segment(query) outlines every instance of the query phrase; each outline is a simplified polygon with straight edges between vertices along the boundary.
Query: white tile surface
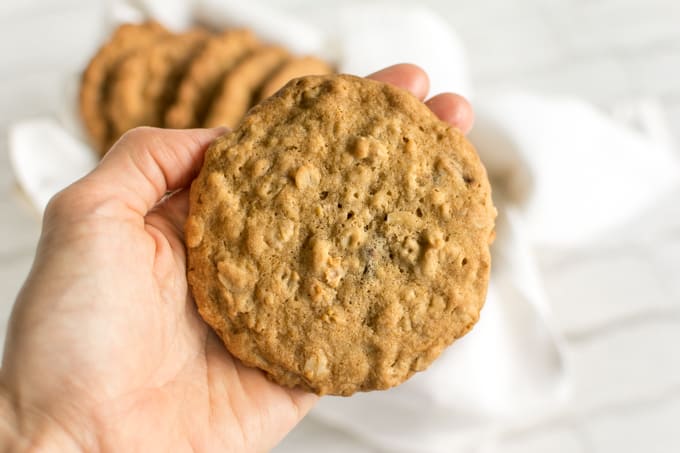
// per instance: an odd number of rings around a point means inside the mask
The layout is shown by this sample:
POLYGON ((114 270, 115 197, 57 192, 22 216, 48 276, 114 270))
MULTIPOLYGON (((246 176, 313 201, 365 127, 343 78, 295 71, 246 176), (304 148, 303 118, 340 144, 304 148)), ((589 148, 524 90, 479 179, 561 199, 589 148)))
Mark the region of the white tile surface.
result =
MULTIPOLYGON (((568 335, 574 364, 574 396, 566 406, 547 419, 498 427, 498 435, 479 445, 481 452, 680 452, 680 361, 676 347, 680 340, 680 189, 598 243, 607 245, 600 251, 582 250, 554 251, 540 258, 557 319, 568 335)), ((674 137, 680 141, 680 3, 674 0, 479 0, 425 0, 455 27, 466 45, 478 94, 504 87, 578 95, 609 109, 634 97, 657 99, 667 113, 674 137)), ((6 0, 0 3, 0 54, 5 59, 0 68, 0 292, 0 336, 4 338, 4 321, 29 266, 40 228, 35 215, 19 196, 8 168, 3 128, 12 120, 43 113, 54 113, 63 108, 64 88, 96 43, 80 40, 78 28, 68 26, 75 20, 81 28, 97 26, 91 15, 102 4, 80 0, 6 0)), ((313 419, 306 419, 275 451, 279 453, 317 451, 373 451, 345 435, 313 419)), ((271 0, 291 11, 320 3, 312 0, 271 0)))
POLYGON ((553 453, 585 453, 587 450, 581 435, 577 430, 568 428, 547 428, 537 432, 522 433, 508 436, 499 440, 492 446, 487 449, 490 453, 544 453, 548 452, 553 453))
POLYGON ((628 408, 622 408, 615 413, 593 417, 587 424, 585 430, 591 446, 590 451, 598 453, 623 452, 668 453, 677 452, 680 444, 680 430, 678 430, 678 420, 680 420, 680 391, 667 397, 628 408))

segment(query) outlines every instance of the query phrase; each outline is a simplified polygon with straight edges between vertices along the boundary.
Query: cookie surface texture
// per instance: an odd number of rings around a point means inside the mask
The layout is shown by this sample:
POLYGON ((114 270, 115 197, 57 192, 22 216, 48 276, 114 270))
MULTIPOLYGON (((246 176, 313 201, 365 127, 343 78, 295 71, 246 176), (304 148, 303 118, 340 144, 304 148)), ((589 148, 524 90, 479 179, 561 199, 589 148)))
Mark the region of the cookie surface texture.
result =
POLYGON ((456 130, 438 118, 410 93, 383 83, 345 75, 303 77, 292 81, 274 96, 252 109, 236 130, 216 140, 207 152, 203 168, 191 188, 190 212, 186 226, 189 282, 200 314, 219 335, 230 352, 246 364, 260 368, 276 383, 324 394, 342 395, 394 387, 428 366, 452 342, 470 330, 477 320, 485 299, 490 267, 489 243, 493 240, 495 211, 486 172, 471 144, 456 130))
POLYGON ((178 89, 177 98, 166 114, 166 125, 173 128, 184 128, 197 127, 202 124, 212 99, 224 75, 246 55, 258 46, 258 42, 255 36, 251 31, 242 29, 226 31, 210 39, 202 50, 191 63, 178 89))
POLYGON ((79 105, 81 116, 92 143, 101 152, 106 151, 106 146, 109 142, 110 127, 106 111, 111 75, 123 59, 130 53, 147 47, 168 33, 161 25, 155 22, 148 22, 140 24, 123 24, 117 28, 107 43, 103 45, 89 63, 83 74, 79 95, 79 105))

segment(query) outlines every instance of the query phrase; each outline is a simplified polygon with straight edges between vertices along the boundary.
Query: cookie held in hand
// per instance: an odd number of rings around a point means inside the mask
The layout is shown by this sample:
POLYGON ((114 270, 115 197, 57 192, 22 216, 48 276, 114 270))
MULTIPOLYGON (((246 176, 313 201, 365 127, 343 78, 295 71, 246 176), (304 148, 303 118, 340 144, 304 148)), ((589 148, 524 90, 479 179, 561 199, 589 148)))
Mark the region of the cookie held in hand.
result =
POLYGON ((490 267, 489 243, 493 240, 495 211, 486 172, 472 146, 460 132, 438 119, 423 103, 404 90, 379 82, 346 75, 308 76, 290 82, 274 96, 253 108, 235 130, 215 141, 208 150, 202 170, 192 186, 186 237, 189 263, 188 279, 201 316, 217 332, 230 352, 246 364, 260 368, 277 383, 322 394, 344 395, 396 386, 427 367, 449 344, 469 331, 476 322, 485 299, 490 267))

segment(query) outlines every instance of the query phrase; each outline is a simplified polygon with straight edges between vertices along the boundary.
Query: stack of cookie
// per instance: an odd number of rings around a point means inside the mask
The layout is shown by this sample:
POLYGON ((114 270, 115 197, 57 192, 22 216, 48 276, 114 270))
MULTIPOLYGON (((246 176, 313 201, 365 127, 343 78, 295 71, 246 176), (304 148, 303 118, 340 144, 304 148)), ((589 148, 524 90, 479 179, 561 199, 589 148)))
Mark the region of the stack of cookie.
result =
POLYGON ((80 111, 93 146, 103 155, 116 140, 128 129, 139 126, 150 126, 180 128, 226 126, 234 127, 251 107, 275 92, 292 78, 313 74, 327 74, 333 71, 329 64, 315 57, 300 57, 292 55, 284 48, 260 42, 250 30, 234 29, 216 33, 197 28, 178 34, 172 33, 156 22, 147 22, 140 24, 126 24, 119 27, 105 45, 101 47, 84 72, 80 89, 80 111))

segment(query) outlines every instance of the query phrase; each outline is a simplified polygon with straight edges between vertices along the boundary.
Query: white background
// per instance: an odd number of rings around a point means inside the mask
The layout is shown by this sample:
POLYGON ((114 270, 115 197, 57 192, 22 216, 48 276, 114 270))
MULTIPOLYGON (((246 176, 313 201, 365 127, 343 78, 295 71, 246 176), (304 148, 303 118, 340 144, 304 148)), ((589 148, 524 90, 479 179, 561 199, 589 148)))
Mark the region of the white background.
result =
MULTIPOLYGON (((572 401, 548 418, 501 427, 477 449, 496 452, 680 452, 680 188, 638 217, 595 243, 593 249, 552 251, 541 253, 541 270, 546 279, 550 303, 570 344, 574 368, 572 401)), ((588 99, 602 108, 620 113, 631 102, 652 100, 661 104, 676 142, 680 142, 680 2, 672 0, 431 0, 424 2, 443 15, 461 36, 467 49, 474 87, 479 95, 503 87, 522 88, 537 92, 572 94, 588 99)), ((39 218, 17 189, 8 163, 5 132, 8 122, 41 114, 60 114, 74 78, 97 43, 81 39, 98 26, 99 4, 83 0, 3 0, 0 4, 0 272, 0 337, 4 337, 5 323, 14 298, 30 265, 39 231, 39 218)), ((371 451, 317 421, 308 418, 276 451, 281 452, 327 451, 371 451)), ((291 11, 321 2, 277 0, 270 2, 291 11)))

